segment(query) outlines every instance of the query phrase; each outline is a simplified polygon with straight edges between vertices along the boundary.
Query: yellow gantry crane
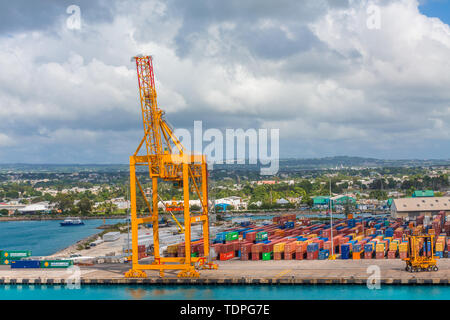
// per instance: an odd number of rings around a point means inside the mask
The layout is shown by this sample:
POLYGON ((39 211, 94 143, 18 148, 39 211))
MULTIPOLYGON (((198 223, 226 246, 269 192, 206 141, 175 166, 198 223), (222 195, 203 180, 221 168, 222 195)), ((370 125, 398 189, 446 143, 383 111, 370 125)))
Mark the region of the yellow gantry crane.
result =
POLYGON ((152 56, 138 56, 133 58, 136 63, 140 99, 144 130, 144 136, 135 152, 130 158, 130 190, 132 241, 132 267, 124 276, 129 277, 147 277, 145 270, 159 270, 162 277, 165 270, 182 270, 178 273, 178 277, 198 277, 199 274, 195 267, 216 269, 217 265, 209 262, 209 231, 208 208, 208 188, 206 155, 191 155, 182 145, 164 119, 164 112, 158 108, 152 60, 152 56), (183 194, 184 233, 185 237, 185 257, 160 257, 158 218, 158 181, 168 181, 178 188, 182 188, 183 194), (138 252, 138 234, 139 224, 152 223, 153 228, 154 262, 150 264, 140 264, 138 252), (203 257, 191 257, 191 227, 192 223, 201 223, 204 253, 203 257), (152 184, 151 200, 147 199, 142 186, 136 176, 136 166, 147 166, 152 184), (136 185, 142 195, 149 211, 143 216, 138 217, 136 203, 136 185), (190 212, 189 201, 191 193, 196 194, 201 204, 201 211, 194 214, 190 212), (140 151, 145 154, 139 156, 140 151))

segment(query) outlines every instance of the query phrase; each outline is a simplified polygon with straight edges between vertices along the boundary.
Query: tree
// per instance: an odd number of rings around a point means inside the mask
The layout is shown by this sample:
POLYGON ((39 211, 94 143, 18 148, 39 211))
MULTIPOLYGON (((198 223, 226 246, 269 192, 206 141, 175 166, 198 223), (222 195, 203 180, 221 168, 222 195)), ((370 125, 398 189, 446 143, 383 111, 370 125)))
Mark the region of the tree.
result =
POLYGON ((69 194, 58 193, 55 197, 53 201, 54 204, 55 202, 55 207, 59 210, 64 213, 68 212, 73 211, 74 207, 74 201, 71 195, 69 194))
POLYGON ((307 194, 302 198, 301 203, 304 204, 309 205, 307 206, 312 207, 314 202, 314 200, 307 194))
POLYGON ((93 205, 92 201, 86 197, 83 197, 77 204, 77 208, 80 213, 84 215, 91 213, 93 205))
POLYGON ((7 211, 9 210, 3 209, 0 210, 0 215, 3 216, 4 215, 8 215, 9 212, 7 211))

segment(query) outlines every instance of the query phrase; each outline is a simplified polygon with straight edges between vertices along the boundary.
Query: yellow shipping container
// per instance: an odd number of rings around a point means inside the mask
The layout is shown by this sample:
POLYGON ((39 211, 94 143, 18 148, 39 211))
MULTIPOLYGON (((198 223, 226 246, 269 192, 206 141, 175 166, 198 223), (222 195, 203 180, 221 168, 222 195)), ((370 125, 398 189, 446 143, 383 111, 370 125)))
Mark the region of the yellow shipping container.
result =
POLYGON ((383 252, 385 251, 384 244, 382 243, 380 243, 376 245, 376 252, 383 252))
POLYGON ((177 253, 178 249, 178 245, 176 244, 174 245, 169 245, 167 248, 167 252, 172 254, 173 253, 177 253))
POLYGON ((274 252, 284 252, 285 243, 283 241, 282 243, 278 243, 274 245, 274 252))
POLYGON ((398 249, 398 243, 396 242, 391 242, 389 245, 389 250, 392 251, 397 251, 398 249))
POLYGON ((435 251, 444 251, 445 243, 443 242, 436 242, 435 251))
POLYGON ((408 243, 403 242, 401 243, 400 243, 399 247, 399 251, 402 252, 407 252, 408 250, 408 243))

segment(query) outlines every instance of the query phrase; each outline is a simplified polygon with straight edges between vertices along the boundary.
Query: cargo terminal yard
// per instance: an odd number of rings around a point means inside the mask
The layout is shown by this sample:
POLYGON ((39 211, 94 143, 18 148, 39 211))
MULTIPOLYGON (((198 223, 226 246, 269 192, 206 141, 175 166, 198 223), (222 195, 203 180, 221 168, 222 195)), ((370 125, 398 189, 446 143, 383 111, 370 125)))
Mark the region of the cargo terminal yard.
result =
MULTIPOLYGON (((227 222, 224 226, 211 228, 211 258, 218 266, 218 270, 201 270, 199 277, 179 278, 176 271, 166 271, 162 278, 157 270, 147 271, 147 277, 140 279, 123 277, 129 268, 127 249, 130 245, 129 234, 108 234, 92 242, 90 249, 78 250, 72 246, 53 255, 38 258, 43 261, 71 261, 67 266, 15 268, 18 261, 36 261, 29 252, 21 252, 26 256, 9 261, 10 265, 0 265, 0 284, 65 284, 71 274, 66 268, 73 264, 80 267, 80 280, 82 284, 271 284, 365 284, 374 271, 369 266, 378 266, 381 284, 449 284, 450 266, 447 237, 450 225, 443 214, 436 215, 432 221, 429 217, 420 216, 414 221, 381 217, 356 218, 336 220, 332 230, 328 221, 298 218, 294 215, 285 214, 254 224, 249 220, 238 222, 227 222), (419 232, 440 235, 433 244, 434 253, 439 271, 407 272, 403 260, 408 254, 407 235, 419 232), (336 260, 329 260, 332 231, 336 260)), ((183 242, 173 243, 183 238, 177 231, 177 227, 167 227, 160 230, 161 256, 182 256, 184 246, 183 242)), ((148 264, 153 262, 152 228, 141 228, 139 246, 145 250, 141 252, 140 264, 148 264)), ((191 246, 192 256, 202 255, 202 246, 194 239, 191 246)), ((200 234, 199 226, 193 225, 193 238, 200 234)), ((420 253, 428 252, 421 244, 420 253)))

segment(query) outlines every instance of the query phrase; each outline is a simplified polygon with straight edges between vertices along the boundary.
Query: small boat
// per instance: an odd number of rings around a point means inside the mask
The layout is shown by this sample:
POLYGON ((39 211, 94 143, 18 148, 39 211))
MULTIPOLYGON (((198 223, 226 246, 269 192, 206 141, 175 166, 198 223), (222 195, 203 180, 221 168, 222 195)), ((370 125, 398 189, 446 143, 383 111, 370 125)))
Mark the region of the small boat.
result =
POLYGON ((84 225, 84 221, 83 223, 82 220, 78 218, 68 218, 59 224, 62 226, 71 226, 84 225))

